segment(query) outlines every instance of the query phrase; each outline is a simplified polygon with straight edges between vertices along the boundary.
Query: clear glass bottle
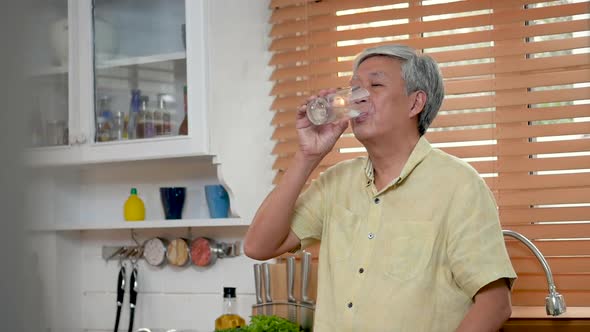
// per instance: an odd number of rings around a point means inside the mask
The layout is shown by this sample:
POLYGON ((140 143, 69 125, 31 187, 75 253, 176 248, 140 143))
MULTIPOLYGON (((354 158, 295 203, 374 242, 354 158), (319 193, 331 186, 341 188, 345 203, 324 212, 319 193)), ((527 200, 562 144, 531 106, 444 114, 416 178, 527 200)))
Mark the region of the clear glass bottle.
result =
POLYGON ((152 138, 156 136, 156 132, 154 120, 154 111, 149 108, 149 97, 145 96, 142 100, 141 113, 143 113, 142 120, 143 118, 143 138, 152 138))
POLYGON ((99 100, 99 105, 98 112, 96 120, 96 141, 101 142, 110 141, 112 138, 113 117, 113 113, 111 109, 111 98, 108 96, 102 96, 99 100))
POLYGON ((169 136, 172 134, 171 127, 171 113, 167 106, 166 100, 167 94, 158 94, 158 107, 154 114, 154 118, 156 127, 156 134, 159 136, 169 136))
POLYGON ((136 138, 140 139, 146 137, 145 134, 145 127, 146 117, 147 105, 149 100, 149 96, 141 96, 140 99, 140 103, 139 110, 137 115, 136 132, 136 138))
POLYGON ((168 136, 172 135, 172 115, 170 110, 166 108, 162 114, 162 135, 164 136, 168 136))
POLYGON ((119 111, 114 113, 113 121, 112 134, 111 136, 112 140, 118 140, 116 141, 123 140, 125 137, 125 112, 124 112, 119 111))
POLYGON ((157 97, 157 106, 154 110, 153 115, 154 113, 154 118, 153 120, 155 128, 156 136, 162 136, 163 134, 163 113, 165 109, 164 100, 164 94, 158 94, 157 97))
POLYGON ((236 288, 232 287, 224 287, 223 296, 223 300, 222 315, 217 318, 215 322, 215 329, 220 330, 232 328, 242 327, 246 325, 245 321, 242 317, 237 314, 237 309, 236 288))
POLYGON ((126 128, 127 128, 127 139, 137 139, 137 126, 139 119, 140 103, 140 99, 141 91, 137 89, 133 89, 131 92, 131 97, 130 106, 126 128))

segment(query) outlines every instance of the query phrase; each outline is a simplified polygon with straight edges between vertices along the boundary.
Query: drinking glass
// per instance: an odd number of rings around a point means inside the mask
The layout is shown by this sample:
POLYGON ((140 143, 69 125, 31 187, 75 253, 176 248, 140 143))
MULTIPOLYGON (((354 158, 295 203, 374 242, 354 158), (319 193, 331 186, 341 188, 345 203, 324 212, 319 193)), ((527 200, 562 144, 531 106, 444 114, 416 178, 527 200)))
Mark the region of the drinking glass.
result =
POLYGON ((309 102, 307 106, 307 118, 315 125, 320 125, 333 122, 345 118, 353 118, 363 113, 361 101, 365 100, 369 96, 369 92, 365 89, 360 87, 348 87, 322 97, 318 97, 309 102))
POLYGON ((164 211, 165 219, 182 219, 182 214, 183 208, 185 201, 186 191, 186 187, 160 187, 160 195, 164 211))
POLYGON ((212 218, 227 218, 229 214, 229 196, 225 188, 221 185, 206 185, 205 188, 206 199, 211 219, 212 218))

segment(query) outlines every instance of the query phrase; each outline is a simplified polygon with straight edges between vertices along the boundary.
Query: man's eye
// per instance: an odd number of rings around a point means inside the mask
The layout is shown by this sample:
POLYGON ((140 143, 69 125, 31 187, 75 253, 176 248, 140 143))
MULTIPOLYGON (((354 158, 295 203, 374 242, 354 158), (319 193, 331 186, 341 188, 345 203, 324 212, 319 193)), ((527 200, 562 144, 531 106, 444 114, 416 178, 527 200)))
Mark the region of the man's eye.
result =
POLYGON ((372 83, 371 86, 373 87, 384 86, 382 84, 378 83, 372 83))

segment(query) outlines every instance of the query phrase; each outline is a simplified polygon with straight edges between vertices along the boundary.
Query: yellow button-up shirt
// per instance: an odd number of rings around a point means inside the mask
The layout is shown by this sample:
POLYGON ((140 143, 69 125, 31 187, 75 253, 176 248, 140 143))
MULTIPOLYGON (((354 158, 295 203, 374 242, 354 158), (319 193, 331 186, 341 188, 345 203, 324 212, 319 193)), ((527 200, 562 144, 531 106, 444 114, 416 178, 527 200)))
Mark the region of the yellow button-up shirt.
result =
POLYGON ((511 283, 516 276, 507 253, 493 196, 485 183, 474 169, 466 163, 437 149, 433 149, 423 136, 416 145, 399 177, 378 193, 374 184, 372 163, 366 158, 358 158, 340 163, 323 173, 298 199, 292 221, 292 230, 302 241, 303 248, 315 239, 321 241, 319 259, 317 303, 314 326, 315 332, 368 331, 455 331, 473 303, 472 299, 480 288, 500 278, 509 278, 511 283))

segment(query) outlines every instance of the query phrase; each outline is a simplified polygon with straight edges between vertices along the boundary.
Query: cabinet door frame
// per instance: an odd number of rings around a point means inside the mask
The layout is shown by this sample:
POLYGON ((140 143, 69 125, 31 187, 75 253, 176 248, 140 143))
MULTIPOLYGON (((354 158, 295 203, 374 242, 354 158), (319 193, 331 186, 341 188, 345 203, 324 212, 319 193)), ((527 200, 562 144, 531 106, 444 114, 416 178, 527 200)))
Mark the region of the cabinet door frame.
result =
POLYGON ((210 156, 209 131, 207 124, 208 94, 208 77, 206 69, 207 60, 206 55, 206 6, 205 1, 185 1, 187 79, 188 93, 188 124, 189 134, 185 136, 175 136, 167 138, 160 138, 98 143, 94 143, 94 59, 92 23, 93 19, 92 8, 93 0, 79 0, 78 5, 78 13, 79 65, 80 71, 78 88, 80 117, 79 126, 81 133, 85 138, 85 143, 81 145, 82 153, 81 163, 86 164, 90 163, 148 159, 160 159, 187 156, 210 156))
MULTIPOLYGON (((49 69, 50 73, 40 74, 43 75, 52 75, 53 69, 57 69, 56 74, 66 72, 68 80, 68 98, 67 102, 68 112, 67 118, 68 126, 68 144, 57 146, 45 146, 28 148, 24 152, 24 157, 27 165, 34 167, 48 165, 62 165, 75 164, 81 162, 81 149, 78 142, 80 133, 79 114, 76 112, 79 104, 79 69, 77 65, 78 53, 78 22, 77 18, 78 8, 78 4, 76 0, 67 0, 68 48, 68 62, 66 68, 42 68, 40 70, 49 69)), ((50 27, 46 27, 46 31, 50 31, 50 27)))

